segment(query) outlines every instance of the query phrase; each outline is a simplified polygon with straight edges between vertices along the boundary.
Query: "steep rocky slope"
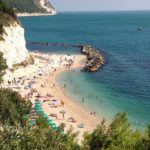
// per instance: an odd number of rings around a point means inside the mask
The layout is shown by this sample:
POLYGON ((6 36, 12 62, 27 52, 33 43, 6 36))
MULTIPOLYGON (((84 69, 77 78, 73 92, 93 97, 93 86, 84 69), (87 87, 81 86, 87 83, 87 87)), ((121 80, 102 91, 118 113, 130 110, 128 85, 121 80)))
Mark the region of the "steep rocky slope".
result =
POLYGON ((14 64, 18 64, 24 61, 29 57, 28 50, 27 50, 25 45, 24 30, 21 25, 18 19, 11 9, 7 8, 6 6, 1 3, 0 4, 0 51, 4 54, 4 58, 7 60, 7 64, 9 68, 12 68, 14 64))

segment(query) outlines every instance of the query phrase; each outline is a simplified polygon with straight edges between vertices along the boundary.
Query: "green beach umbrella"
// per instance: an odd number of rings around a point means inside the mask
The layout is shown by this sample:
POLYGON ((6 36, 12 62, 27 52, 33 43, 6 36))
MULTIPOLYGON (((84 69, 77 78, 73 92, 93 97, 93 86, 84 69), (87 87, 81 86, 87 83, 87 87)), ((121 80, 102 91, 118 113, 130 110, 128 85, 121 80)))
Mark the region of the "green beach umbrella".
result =
POLYGON ((33 106, 37 107, 41 107, 41 104, 36 104, 33 106))
POLYGON ((41 107, 41 104, 35 104, 35 107, 41 107))
POLYGON ((52 123, 53 121, 49 119, 47 121, 48 123, 52 123))
POLYGON ((51 128, 55 131, 57 131, 59 128, 60 127, 56 126, 51 128))
POLYGON ((40 103, 34 103, 34 105, 39 106, 43 105, 40 103))
POLYGON ((38 110, 42 110, 42 108, 41 107, 37 107, 34 109, 38 110))
POLYGON ((44 114, 45 113, 41 110, 39 110, 36 112, 40 115, 44 114))
POLYGON ((36 111, 38 112, 39 111, 43 111, 43 109, 41 108, 37 108, 36 111))
POLYGON ((42 102, 38 101, 37 101, 33 104, 42 104, 42 102))
POLYGON ((45 114, 42 114, 42 117, 46 119, 49 117, 45 114))
POLYGON ((48 124, 52 127, 56 126, 56 124, 51 122, 48 124))
POLYGON ((37 112, 39 115, 43 115, 45 113, 43 111, 39 111, 37 112))
POLYGON ((40 113, 42 115, 44 113, 43 110, 37 110, 37 113, 40 113))
POLYGON ((35 104, 35 107, 41 107, 41 104, 35 104))
POLYGON ((35 104, 42 104, 42 102, 38 101, 36 101, 35 104))
POLYGON ((42 107, 40 106, 35 106, 35 109, 42 109, 42 107))
POLYGON ((36 109, 37 112, 43 112, 43 110, 41 109, 36 109))

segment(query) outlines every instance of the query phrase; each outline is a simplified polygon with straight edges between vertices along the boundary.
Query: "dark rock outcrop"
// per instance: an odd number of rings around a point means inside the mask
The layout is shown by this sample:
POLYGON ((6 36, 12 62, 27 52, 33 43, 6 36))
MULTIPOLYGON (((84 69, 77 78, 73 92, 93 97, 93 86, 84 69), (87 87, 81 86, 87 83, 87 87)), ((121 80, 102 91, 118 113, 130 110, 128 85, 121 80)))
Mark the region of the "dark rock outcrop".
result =
POLYGON ((99 51, 99 50, 89 45, 83 45, 81 51, 81 53, 87 56, 86 63, 84 69, 86 71, 90 72, 94 72, 98 70, 103 66, 105 62, 104 58, 100 52, 99 51))

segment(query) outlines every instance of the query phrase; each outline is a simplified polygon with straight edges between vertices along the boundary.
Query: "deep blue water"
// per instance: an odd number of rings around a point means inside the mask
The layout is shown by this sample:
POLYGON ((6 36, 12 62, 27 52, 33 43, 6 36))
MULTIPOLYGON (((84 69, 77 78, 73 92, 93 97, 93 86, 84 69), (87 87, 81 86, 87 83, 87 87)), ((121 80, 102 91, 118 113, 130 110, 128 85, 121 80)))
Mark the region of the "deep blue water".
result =
MULTIPOLYGON (((90 44, 100 49, 105 57, 106 63, 102 69, 95 73, 87 73, 76 70, 76 72, 63 73, 58 79, 63 87, 64 82, 67 82, 67 94, 72 97, 78 102, 81 103, 83 96, 85 100, 84 107, 88 108, 92 111, 96 111, 101 116, 111 119, 117 112, 126 112, 128 115, 131 122, 137 124, 132 124, 136 127, 142 128, 147 126, 150 121, 150 12, 138 11, 140 12, 118 12, 72 13, 66 13, 55 16, 35 17, 24 17, 20 18, 23 25, 26 31, 25 33, 27 41, 41 41, 55 43, 67 43, 74 44, 78 43, 83 44, 83 43, 90 44), (138 31, 138 28, 142 28, 143 30, 138 31)), ((80 49, 74 48, 65 49, 60 47, 48 47, 28 44, 28 49, 40 49, 43 51, 70 53, 78 53, 80 49)))

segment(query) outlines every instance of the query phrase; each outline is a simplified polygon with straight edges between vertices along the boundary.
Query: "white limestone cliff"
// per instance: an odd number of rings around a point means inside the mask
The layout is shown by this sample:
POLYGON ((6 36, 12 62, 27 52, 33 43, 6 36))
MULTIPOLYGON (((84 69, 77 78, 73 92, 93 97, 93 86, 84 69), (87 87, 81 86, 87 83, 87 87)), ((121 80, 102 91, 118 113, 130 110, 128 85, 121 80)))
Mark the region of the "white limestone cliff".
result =
POLYGON ((48 12, 46 13, 51 13, 51 15, 53 15, 57 14, 56 10, 49 4, 51 3, 47 1, 49 0, 40 0, 40 4, 42 8, 43 8, 48 12))
POLYGON ((14 64, 18 64, 26 60, 28 57, 29 56, 28 51, 26 48, 25 40, 24 35, 24 30, 21 26, 20 24, 16 23, 14 24, 13 24, 8 27, 4 27, 5 32, 2 36, 3 40, 0 40, 0 51, 4 54, 4 58, 7 60, 7 64, 9 68, 12 68, 14 64))

